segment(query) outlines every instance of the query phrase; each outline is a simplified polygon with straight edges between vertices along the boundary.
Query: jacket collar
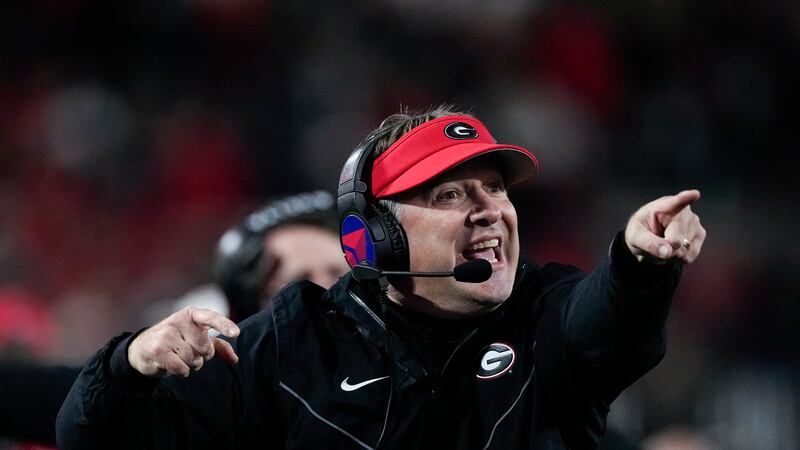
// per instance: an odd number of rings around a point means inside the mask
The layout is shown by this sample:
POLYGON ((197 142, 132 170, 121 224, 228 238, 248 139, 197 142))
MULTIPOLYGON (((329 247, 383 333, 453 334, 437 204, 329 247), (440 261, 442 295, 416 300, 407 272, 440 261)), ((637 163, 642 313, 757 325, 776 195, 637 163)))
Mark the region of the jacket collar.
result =
MULTIPOLYGON (((329 292, 331 297, 336 303, 336 309, 340 310, 343 314, 356 322, 363 333, 369 337, 374 337, 378 341, 385 337, 391 327, 386 324, 385 319, 382 315, 376 298, 371 289, 355 280, 350 272, 330 288, 329 292)), ((503 309, 511 303, 515 303, 520 294, 520 289, 525 285, 527 280, 538 268, 536 264, 524 258, 520 258, 514 285, 511 295, 503 304, 503 309)))
MULTIPOLYGON (((381 312, 376 296, 368 286, 358 282, 348 273, 329 289, 329 298, 334 301, 333 309, 337 310, 344 316, 353 321, 359 333, 366 339, 393 356, 398 366, 411 377, 418 378, 424 377, 427 373, 422 365, 415 356, 409 345, 399 338, 391 328, 400 324, 387 323, 381 312)), ((506 309, 519 300, 520 294, 520 288, 526 284, 524 280, 529 277, 536 268, 535 264, 521 258, 517 271, 514 288, 510 297, 501 305, 500 310, 487 316, 487 323, 481 326, 483 330, 492 328, 491 324, 501 319, 506 309)))

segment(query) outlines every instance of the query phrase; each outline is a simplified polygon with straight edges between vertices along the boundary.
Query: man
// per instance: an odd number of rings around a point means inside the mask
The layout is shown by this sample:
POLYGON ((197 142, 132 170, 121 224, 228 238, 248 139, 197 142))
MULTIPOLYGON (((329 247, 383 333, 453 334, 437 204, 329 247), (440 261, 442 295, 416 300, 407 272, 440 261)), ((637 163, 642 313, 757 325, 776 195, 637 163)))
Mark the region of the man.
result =
MULTIPOLYGON (((232 320, 243 320, 261 309, 278 290, 290 282, 300 279, 308 279, 322 286, 329 287, 350 269, 341 257, 336 230, 335 197, 326 191, 311 191, 274 199, 228 230, 220 239, 214 264, 215 281, 225 294, 224 298, 211 295, 216 311, 227 311, 232 320), (316 258, 305 258, 306 254, 320 252, 316 258)), ((14 338, 15 331, 28 322, 20 319, 39 317, 31 313, 21 314, 3 303, 4 297, 0 291, 0 324, 6 325, 2 319, 7 316, 9 326, 5 326, 0 333, 0 397, 5 400, 0 408, 0 448, 5 437, 55 446, 54 424, 58 410, 79 373, 81 368, 43 364, 29 359, 13 359, 3 353, 4 343, 14 338)), ((189 294, 177 300, 164 301, 159 310, 175 311, 176 305, 197 303, 196 296, 189 294)), ((30 328, 37 326, 41 329, 36 333, 19 333, 21 338, 42 340, 49 337, 47 323, 31 324, 30 328)))
POLYGON ((240 328, 221 315, 199 309, 184 309, 139 334, 115 337, 87 365, 62 408, 57 425, 60 448, 238 448, 595 448, 602 436, 609 404, 623 389, 656 364, 664 354, 663 325, 682 265, 697 258, 706 234, 690 206, 701 194, 689 190, 648 203, 635 212, 611 245, 609 256, 591 275, 555 263, 540 268, 519 258, 516 214, 505 187, 532 177, 538 166, 532 154, 521 147, 496 144, 486 127, 473 117, 442 109, 414 116, 392 116, 351 155, 340 177, 339 201, 343 247, 360 280, 348 274, 327 291, 309 282, 294 283, 276 296, 271 307, 242 323, 240 328), (409 278, 396 273, 402 271, 446 272, 476 258, 490 262, 489 280, 468 284, 449 278, 409 278), (208 337, 211 327, 229 338, 208 337), (381 271, 396 271, 387 281, 381 271))
POLYGON ((284 286, 295 280, 306 279, 326 288, 333 284, 350 269, 341 258, 336 230, 335 199, 329 192, 320 190, 300 193, 275 199, 246 217, 241 223, 227 231, 220 239, 214 267, 215 280, 223 291, 230 306, 230 319, 240 321, 254 314, 265 307, 273 296, 284 286), (316 257, 309 258, 310 253, 316 257))

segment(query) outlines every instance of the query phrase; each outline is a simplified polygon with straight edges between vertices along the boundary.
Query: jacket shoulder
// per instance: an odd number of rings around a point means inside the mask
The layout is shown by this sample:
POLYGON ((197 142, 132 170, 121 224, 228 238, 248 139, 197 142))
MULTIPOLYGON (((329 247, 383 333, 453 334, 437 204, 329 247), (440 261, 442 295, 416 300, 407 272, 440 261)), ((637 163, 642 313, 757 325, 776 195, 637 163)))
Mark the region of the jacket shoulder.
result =
POLYGON ((308 312, 308 306, 319 305, 321 297, 326 293, 325 289, 307 280, 301 280, 288 285, 276 294, 268 307, 251 316, 240 323, 241 334, 235 343, 235 347, 254 348, 272 345, 277 347, 281 342, 281 336, 285 336, 291 329, 314 314, 308 312))
POLYGON ((521 261, 521 269, 519 284, 528 287, 536 286, 540 289, 546 289, 567 284, 573 284, 586 276, 585 272, 576 266, 555 262, 549 262, 541 267, 524 257, 521 261))
POLYGON ((271 306, 263 313, 270 316, 264 320, 274 330, 274 334, 280 347, 289 346, 306 339, 311 328, 318 328, 325 314, 331 294, 324 288, 308 280, 301 280, 289 284, 274 297, 271 306))
POLYGON ((276 316, 296 317, 297 315, 301 315, 309 308, 314 309, 319 306, 326 293, 326 289, 308 280, 299 280, 288 285, 281 290, 273 299, 271 309, 276 316))

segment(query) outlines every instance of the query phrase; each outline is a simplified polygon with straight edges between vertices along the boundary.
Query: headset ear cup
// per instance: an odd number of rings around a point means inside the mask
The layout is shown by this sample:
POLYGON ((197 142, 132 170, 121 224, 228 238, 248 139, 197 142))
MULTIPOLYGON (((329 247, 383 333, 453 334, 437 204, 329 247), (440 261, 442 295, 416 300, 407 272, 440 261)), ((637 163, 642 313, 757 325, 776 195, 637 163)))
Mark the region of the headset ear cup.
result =
POLYGON ((224 234, 218 246, 214 267, 214 275, 217 283, 223 291, 230 305, 231 317, 237 320, 242 320, 256 313, 261 308, 262 288, 265 272, 264 237, 263 233, 250 231, 245 227, 237 226, 224 234), (231 246, 225 242, 237 242, 236 246, 231 246))
POLYGON ((394 215, 383 207, 379 205, 372 205, 373 211, 385 229, 388 241, 388 250, 380 252, 377 259, 380 267, 385 270, 394 270, 405 271, 409 270, 409 249, 405 232, 402 226, 394 215), (388 258, 388 260, 381 260, 382 256, 388 258))

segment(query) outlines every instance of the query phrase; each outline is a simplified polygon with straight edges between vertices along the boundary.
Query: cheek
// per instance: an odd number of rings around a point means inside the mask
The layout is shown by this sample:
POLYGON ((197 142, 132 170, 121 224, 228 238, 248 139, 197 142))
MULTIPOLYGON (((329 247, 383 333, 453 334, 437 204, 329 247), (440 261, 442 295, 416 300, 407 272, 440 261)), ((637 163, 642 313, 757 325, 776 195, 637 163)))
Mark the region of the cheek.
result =
POLYGON ((507 206, 503 210, 503 216, 508 228, 511 233, 516 234, 517 227, 518 223, 518 219, 516 211, 512 204, 509 202, 507 206))
POLYGON ((504 212, 504 220, 506 224, 508 231, 510 243, 512 244, 512 248, 509 249, 518 255, 519 251, 518 223, 516 212, 512 205, 504 212))
POLYGON ((411 264, 417 266, 433 259, 433 255, 440 254, 442 244, 435 233, 430 230, 426 233, 418 233, 412 232, 407 234, 409 249, 409 255, 411 264))
POLYGON ((426 265, 427 262, 440 260, 443 258, 452 258, 455 239, 457 235, 457 229, 448 222, 442 218, 427 216, 425 221, 419 220, 409 221, 404 226, 409 245, 410 259, 413 266, 420 267, 426 265))

